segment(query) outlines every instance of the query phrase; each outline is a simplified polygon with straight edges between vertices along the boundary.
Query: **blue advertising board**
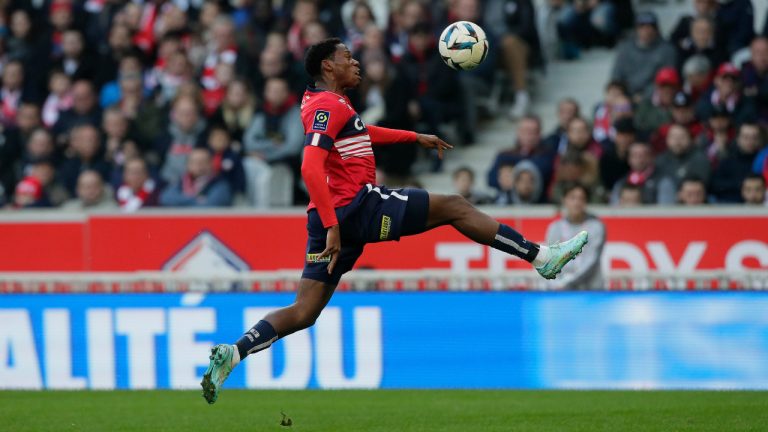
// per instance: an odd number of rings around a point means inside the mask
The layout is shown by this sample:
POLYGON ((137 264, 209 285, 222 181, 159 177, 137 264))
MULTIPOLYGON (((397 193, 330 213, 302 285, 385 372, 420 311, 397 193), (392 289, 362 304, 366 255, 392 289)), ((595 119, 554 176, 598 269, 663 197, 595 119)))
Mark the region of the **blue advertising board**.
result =
MULTIPOLYGON (((735 388, 768 389, 768 294, 755 292, 555 293, 509 292, 465 293, 337 293, 314 327, 280 340, 269 350, 253 355, 236 368, 226 385, 230 388, 735 388)), ((82 389, 197 388, 213 343, 232 342, 270 310, 291 303, 293 294, 189 294, 0 295, 0 388, 54 389, 82 389)))

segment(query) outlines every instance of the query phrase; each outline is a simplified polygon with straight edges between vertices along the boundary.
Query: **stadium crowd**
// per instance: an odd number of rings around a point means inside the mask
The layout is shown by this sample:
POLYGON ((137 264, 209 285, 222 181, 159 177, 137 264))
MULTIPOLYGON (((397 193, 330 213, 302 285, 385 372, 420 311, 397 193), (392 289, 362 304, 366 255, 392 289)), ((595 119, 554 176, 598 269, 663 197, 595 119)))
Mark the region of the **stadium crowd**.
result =
MULTIPOLYGON (((513 103, 507 115, 518 122, 516 140, 494 160, 487 179, 496 196, 473 193, 474 172, 464 168, 453 173, 457 190, 476 204, 558 203, 575 182, 583 186, 590 201, 620 205, 764 202, 768 163, 765 128, 768 123, 768 38, 753 33, 752 0, 695 0, 696 15, 683 17, 668 39, 661 35, 655 14, 632 11, 631 2, 616 0, 548 0, 546 7, 536 7, 532 0, 398 0, 384 1, 340 0, 3 0, 0 9, 0 206, 10 209, 52 207, 133 211, 151 206, 280 206, 305 203, 308 198, 298 175, 304 138, 298 106, 307 81, 302 62, 306 46, 330 36, 340 36, 363 66, 363 82, 349 97, 366 123, 438 134, 445 123, 455 125, 459 142, 473 145, 484 99, 501 82, 503 97, 513 103), (616 48, 616 64, 603 101, 589 114, 571 98, 558 104, 558 128, 546 136, 537 117, 530 114, 529 71, 546 68, 546 58, 578 59, 581 51, 596 45, 616 48), (443 65, 436 46, 438 32, 457 19, 476 22, 486 30, 492 49, 485 63, 471 72, 456 72, 443 65), (556 31, 540 33, 542 25, 556 31)), ((382 177, 393 183, 413 184, 417 157, 431 161, 431 170, 442 169, 434 155, 418 154, 416 145, 395 145, 374 149, 382 177)))

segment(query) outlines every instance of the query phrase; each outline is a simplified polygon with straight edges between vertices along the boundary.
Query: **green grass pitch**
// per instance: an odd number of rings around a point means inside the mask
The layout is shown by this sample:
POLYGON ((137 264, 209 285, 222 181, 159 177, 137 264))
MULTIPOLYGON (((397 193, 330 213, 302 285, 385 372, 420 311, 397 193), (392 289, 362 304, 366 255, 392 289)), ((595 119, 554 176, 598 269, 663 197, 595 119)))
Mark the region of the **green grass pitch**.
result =
POLYGON ((34 392, 8 391, 0 392, 0 431, 6 431, 304 431, 618 431, 768 431, 768 392, 634 391, 420 391, 416 390, 336 391, 259 391, 225 390, 215 405, 208 406, 197 391, 92 391, 70 392, 56 391, 34 392), (282 410, 292 421, 292 427, 280 426, 282 410))

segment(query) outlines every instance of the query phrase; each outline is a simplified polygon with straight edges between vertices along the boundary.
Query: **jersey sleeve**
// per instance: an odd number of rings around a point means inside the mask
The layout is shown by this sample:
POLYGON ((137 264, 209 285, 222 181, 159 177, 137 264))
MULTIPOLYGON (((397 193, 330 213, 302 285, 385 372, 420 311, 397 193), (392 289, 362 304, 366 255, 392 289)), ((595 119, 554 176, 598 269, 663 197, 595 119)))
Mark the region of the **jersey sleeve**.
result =
POLYGON ((335 101, 327 100, 306 107, 302 115, 306 137, 305 135, 304 146, 313 146, 327 150, 331 149, 338 134, 352 115, 347 108, 335 101))

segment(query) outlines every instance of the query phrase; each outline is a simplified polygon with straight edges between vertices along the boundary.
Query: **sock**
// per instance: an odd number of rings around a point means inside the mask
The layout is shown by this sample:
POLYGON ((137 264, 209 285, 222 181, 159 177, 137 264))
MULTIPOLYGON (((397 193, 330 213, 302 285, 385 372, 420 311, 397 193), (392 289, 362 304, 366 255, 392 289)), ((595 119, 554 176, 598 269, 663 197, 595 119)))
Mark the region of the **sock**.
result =
POLYGON ((238 363, 239 365, 240 359, 239 350, 237 346, 233 344, 234 351, 231 362, 231 367, 234 368, 238 363))
POLYGON ((544 265, 550 258, 550 250, 548 246, 539 245, 539 251, 534 259, 531 263, 536 267, 540 267, 544 265))
POLYGON ((261 320, 244 334, 235 344, 238 350, 240 361, 248 355, 268 348, 272 343, 278 339, 278 335, 270 323, 264 320, 261 320))
POLYGON ((540 246, 527 240, 519 233, 507 225, 501 223, 494 240, 490 245, 492 247, 523 259, 529 262, 533 262, 540 250, 540 246))

